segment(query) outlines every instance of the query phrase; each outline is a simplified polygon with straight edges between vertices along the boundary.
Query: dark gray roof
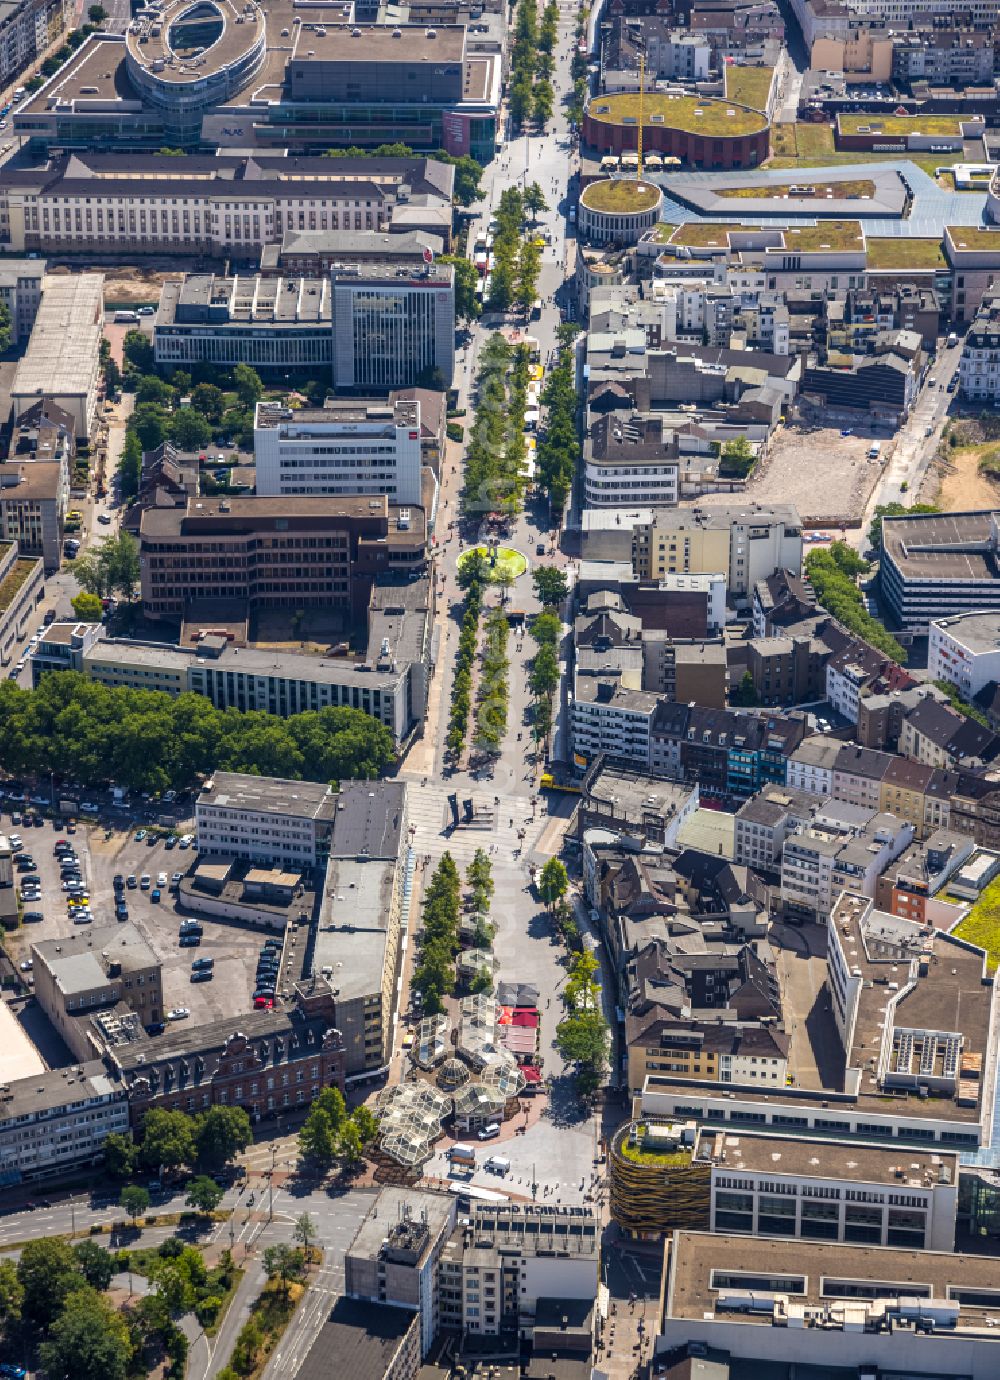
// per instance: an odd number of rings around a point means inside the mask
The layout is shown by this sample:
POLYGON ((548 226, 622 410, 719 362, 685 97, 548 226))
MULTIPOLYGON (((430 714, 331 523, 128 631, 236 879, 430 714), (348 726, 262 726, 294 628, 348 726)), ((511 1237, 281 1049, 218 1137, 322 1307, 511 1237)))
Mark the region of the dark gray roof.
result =
POLYGON ((406 782, 362 782, 343 782, 337 798, 330 855, 336 859, 364 858, 370 859, 394 860, 399 856, 406 811, 406 782))
POLYGON ((409 1328, 413 1325, 419 1326, 419 1314, 398 1307, 339 1297, 311 1349, 296 1372, 297 1380, 329 1380, 335 1374, 338 1380, 381 1380, 387 1373, 409 1328))

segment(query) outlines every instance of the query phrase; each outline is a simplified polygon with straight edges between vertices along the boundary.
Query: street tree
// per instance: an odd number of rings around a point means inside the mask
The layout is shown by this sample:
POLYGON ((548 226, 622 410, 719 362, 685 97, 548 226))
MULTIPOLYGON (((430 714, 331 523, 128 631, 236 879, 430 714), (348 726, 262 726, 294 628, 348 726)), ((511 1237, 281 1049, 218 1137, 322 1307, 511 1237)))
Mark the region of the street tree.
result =
POLYGON ((548 210, 548 205, 540 184, 536 181, 528 185, 524 193, 524 206, 530 213, 533 221, 537 220, 538 216, 548 210))
POLYGON ((554 566, 537 566, 532 573, 532 580, 536 595, 544 607, 554 609, 561 605, 568 593, 569 585, 565 572, 554 566))
POLYGON ((300 1131, 298 1143, 300 1158, 311 1162, 321 1169, 330 1168, 336 1158, 338 1138, 331 1125, 330 1119, 320 1107, 313 1105, 300 1131))
POLYGON ((339 1151, 346 1167, 352 1168, 360 1164, 363 1157, 363 1150, 361 1138, 357 1125, 352 1121, 348 1121, 341 1130, 339 1145, 339 1151))
POLYGON ((201 1213, 206 1214, 213 1212, 223 1198, 223 1189, 214 1179, 207 1175, 199 1175, 190 1180, 187 1187, 186 1203, 201 1213))
POLYGON ((195 1142, 198 1165, 210 1168, 221 1168, 229 1163, 252 1143, 253 1138, 251 1120, 243 1107, 219 1105, 210 1109, 197 1118, 195 1124, 195 1142))
POLYGON ((314 1219, 307 1211, 296 1218, 293 1233, 294 1239, 298 1242, 307 1250, 314 1244, 318 1234, 318 1230, 314 1219))
POLYGON ((550 908, 554 906, 559 899, 565 895, 568 887, 568 875, 565 866, 559 858, 551 857, 544 865, 539 877, 538 888, 541 899, 550 908))
POLYGON ((480 307, 476 292, 479 280, 475 266, 468 258, 455 256, 442 256, 437 262, 453 265, 455 278, 455 313, 458 320, 471 321, 480 315, 480 307))
POLYGON ((194 1123, 191 1117, 179 1110, 151 1109, 146 1115, 143 1123, 142 1162, 150 1168, 171 1170, 192 1163, 195 1157, 194 1123))
POLYGON ((379 1128, 379 1120, 369 1108, 362 1104, 356 1108, 352 1114, 351 1119, 360 1136, 362 1143, 366 1145, 376 1138, 379 1128))
POLYGON ((263 1260, 265 1270, 269 1280, 276 1280, 283 1295, 287 1298, 291 1282, 298 1281, 305 1277, 306 1263, 304 1253, 301 1249, 292 1247, 285 1242, 265 1248, 263 1260))
POLYGON ((130 1216, 134 1225, 139 1216, 144 1215, 150 1204, 150 1195, 147 1189, 140 1185, 128 1185, 122 1189, 119 1199, 119 1204, 130 1216))

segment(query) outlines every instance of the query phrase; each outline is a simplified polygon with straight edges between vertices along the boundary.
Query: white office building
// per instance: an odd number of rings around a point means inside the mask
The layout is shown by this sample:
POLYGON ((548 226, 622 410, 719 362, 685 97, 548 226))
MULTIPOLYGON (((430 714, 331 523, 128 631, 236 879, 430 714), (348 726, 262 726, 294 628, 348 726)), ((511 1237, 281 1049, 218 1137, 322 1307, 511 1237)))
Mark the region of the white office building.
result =
POLYGON ((63 1173, 100 1162, 105 1140, 110 1133, 127 1133, 130 1124, 126 1086, 112 1078, 98 1059, 73 1067, 53 1069, 0 1086, 0 1185, 63 1173))
POLYGON ((420 404, 418 399, 385 403, 331 399, 323 408, 293 410, 268 402, 257 403, 254 432, 257 495, 264 496, 388 495, 393 504, 421 504, 420 404))
POLYGON ((957 688, 964 699, 971 700, 989 683, 1000 680, 1000 613, 985 611, 966 613, 931 621, 929 625, 928 656, 928 679, 945 680, 957 688))
POLYGON ((328 785, 299 780, 287 780, 219 771, 203 787, 196 802, 195 816, 199 851, 292 868, 314 867, 328 856, 336 801, 328 785))

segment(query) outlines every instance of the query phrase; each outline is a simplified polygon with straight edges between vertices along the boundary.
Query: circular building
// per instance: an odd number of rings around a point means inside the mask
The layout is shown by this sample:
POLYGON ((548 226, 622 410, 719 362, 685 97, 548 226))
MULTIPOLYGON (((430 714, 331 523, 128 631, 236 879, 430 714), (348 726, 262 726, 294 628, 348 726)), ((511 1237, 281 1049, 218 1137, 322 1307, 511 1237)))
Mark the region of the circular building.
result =
MULTIPOLYGON (((678 158, 688 166, 713 170, 745 169, 759 167, 769 154, 769 127, 765 114, 727 101, 647 92, 641 96, 642 112, 643 152, 678 158)), ((640 92, 625 92, 591 98, 583 118, 583 144, 603 155, 637 151, 640 110, 640 92)))
POLYGON ((140 11, 130 24, 126 36, 126 68, 130 82, 143 100, 165 112, 168 128, 181 137, 198 133, 203 112, 234 97, 260 69, 266 53, 265 13, 251 0, 167 0, 140 11))
POLYGON ((623 244, 636 244, 643 234, 654 228, 660 218, 663 196, 655 184, 630 178, 596 180, 585 187, 579 199, 578 225, 581 236, 596 244, 614 243, 623 244))
POLYGON ((694 1137, 693 1123, 688 1125, 629 1122, 619 1128, 612 1139, 609 1156, 611 1217, 626 1234, 634 1238, 661 1238, 665 1232, 677 1229, 707 1230, 710 1219, 710 1162, 693 1159, 691 1144, 694 1137))

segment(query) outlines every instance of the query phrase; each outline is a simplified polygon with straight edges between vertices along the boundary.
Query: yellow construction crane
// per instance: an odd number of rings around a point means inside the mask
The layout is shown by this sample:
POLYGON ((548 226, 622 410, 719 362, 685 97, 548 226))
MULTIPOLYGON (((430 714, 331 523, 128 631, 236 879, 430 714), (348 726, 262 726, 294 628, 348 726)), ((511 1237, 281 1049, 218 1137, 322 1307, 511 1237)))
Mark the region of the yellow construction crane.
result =
POLYGON ((637 144, 638 160, 636 177, 637 181, 641 180, 642 174, 643 148, 643 106, 644 84, 644 54, 640 52, 639 67, 639 100, 638 123, 638 140, 637 144))

